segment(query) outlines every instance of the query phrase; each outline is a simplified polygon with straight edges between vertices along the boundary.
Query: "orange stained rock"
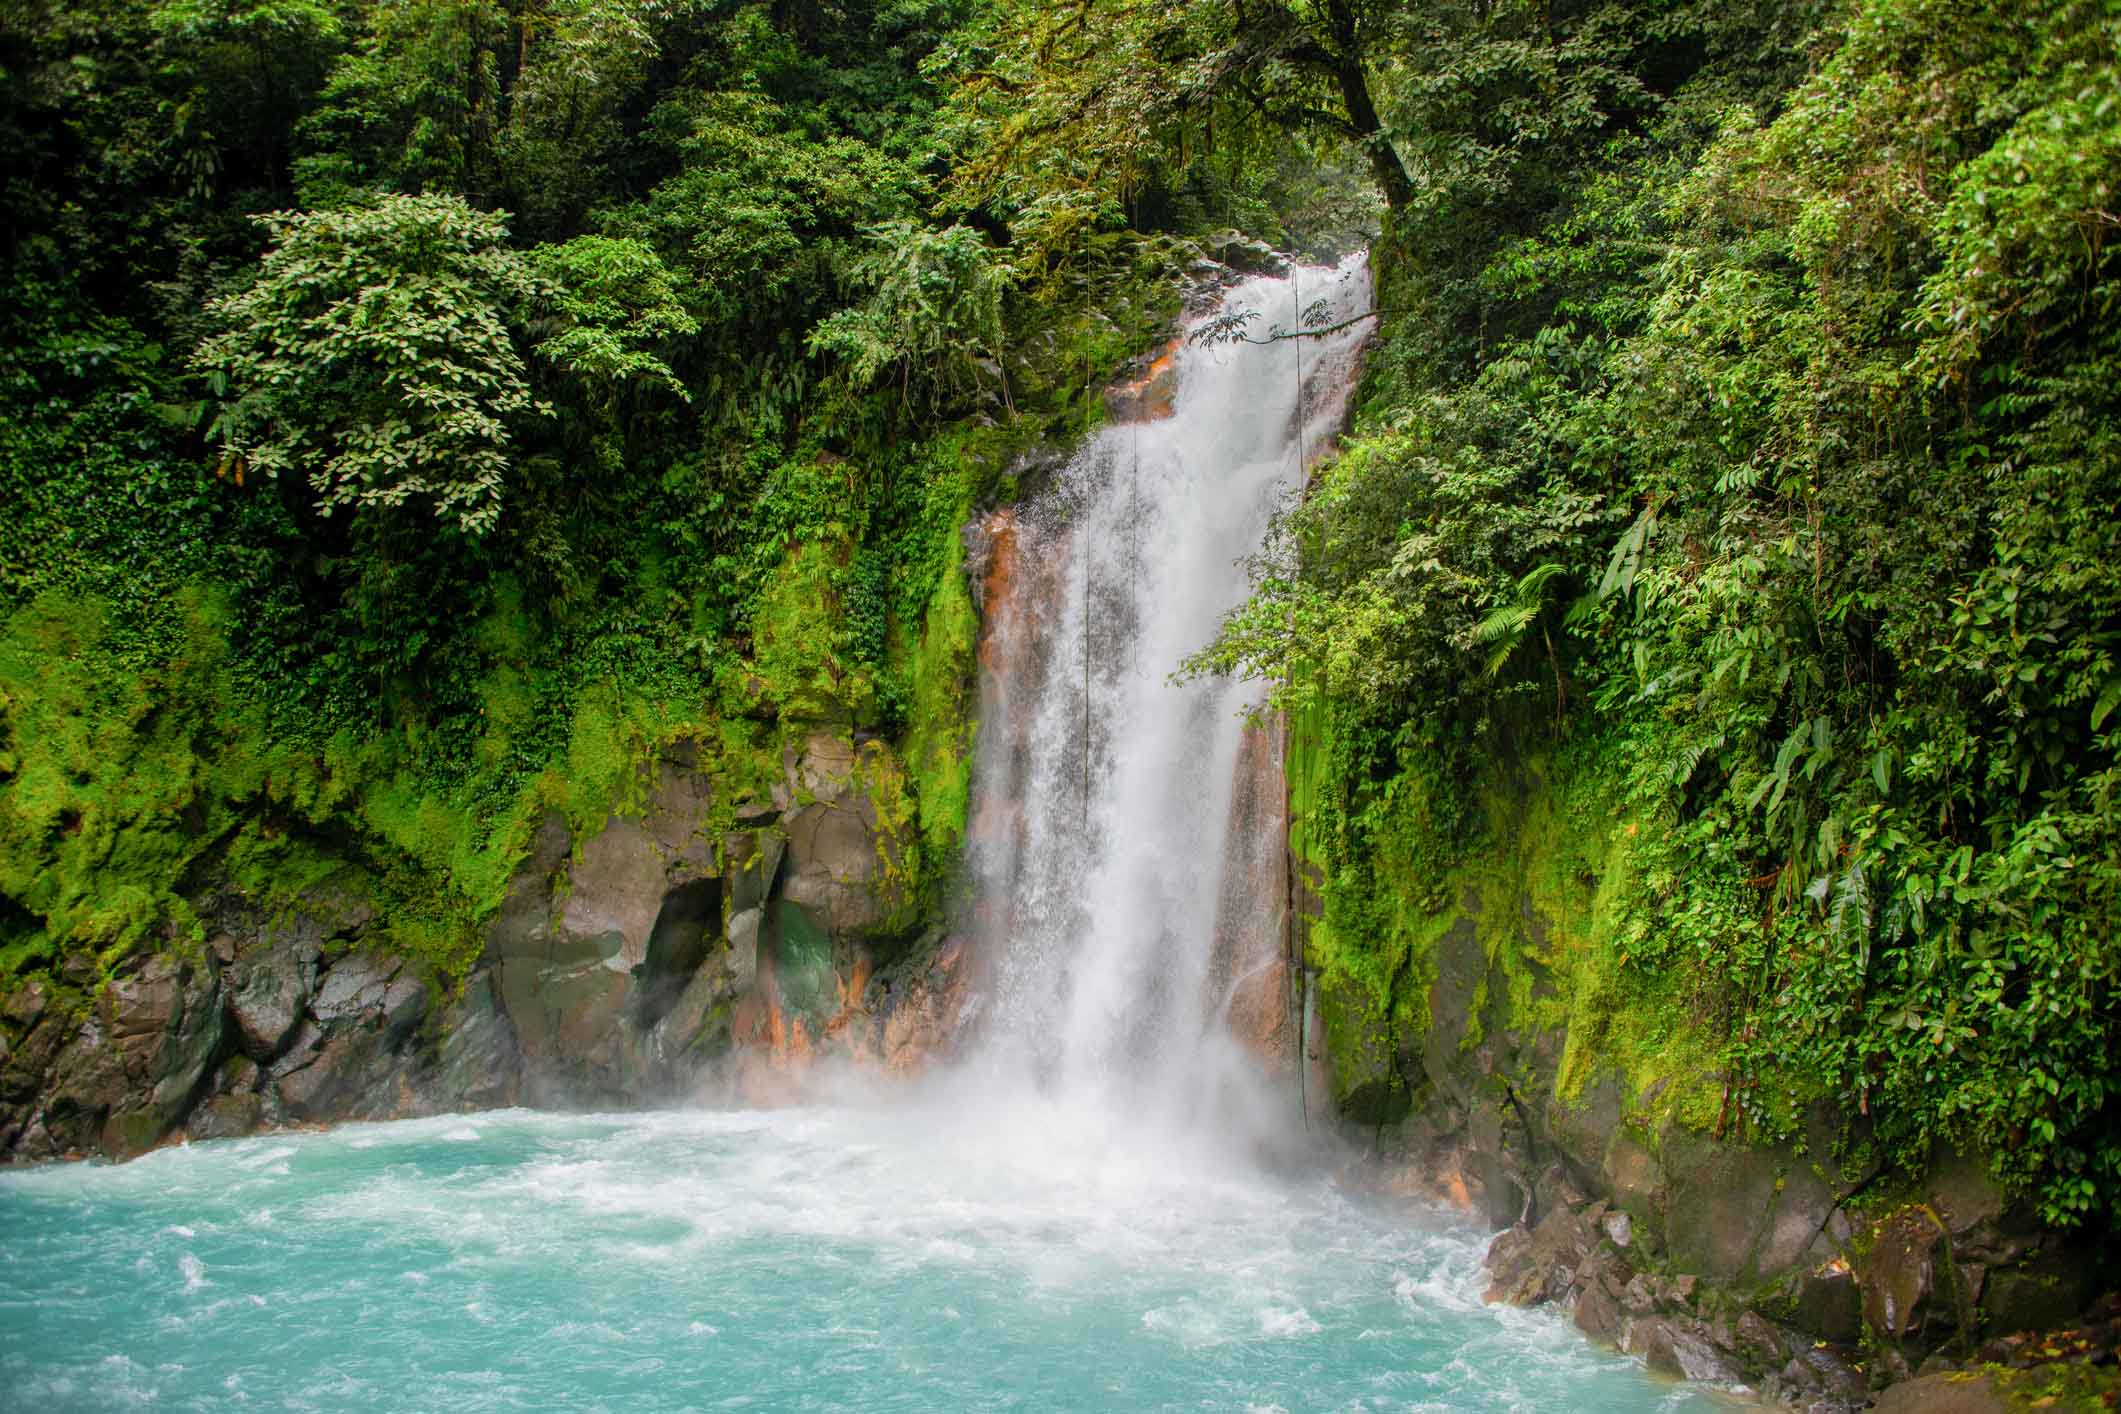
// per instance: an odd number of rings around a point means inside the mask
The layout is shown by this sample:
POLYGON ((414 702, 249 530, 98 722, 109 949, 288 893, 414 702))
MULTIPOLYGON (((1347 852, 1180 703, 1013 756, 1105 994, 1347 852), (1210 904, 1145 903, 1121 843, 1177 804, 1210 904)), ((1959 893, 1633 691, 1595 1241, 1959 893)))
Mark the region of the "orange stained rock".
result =
POLYGON ((838 989, 842 1012, 852 1009, 858 1005, 871 974, 872 966, 869 958, 864 954, 855 959, 851 976, 839 982, 838 989))
MULTIPOLYGON (((982 622, 977 649, 982 671, 981 732, 1014 742, 1028 738, 1035 704, 1032 693, 1013 691, 1027 654, 1035 654, 1043 640, 1042 610, 1044 601, 1055 597, 1041 592, 1053 578, 1053 554, 1040 554, 1026 564, 1023 529, 1013 508, 993 511, 982 524, 987 546, 982 585, 982 622)), ((990 788, 975 792, 966 833, 973 842, 994 842, 1014 837, 1022 825, 1022 807, 1016 790, 990 788)))
POLYGON ((850 1040, 850 1052, 861 1060, 862 1042, 868 1034, 868 1028, 854 1026, 858 1018, 867 1019, 860 1004, 871 970, 871 960, 865 955, 857 955, 850 976, 842 977, 835 972, 834 980, 839 1004, 836 1014, 823 1025, 822 1038, 850 1040))
POLYGON ((1403 1199, 1442 1201, 1462 1210, 1472 1210, 1476 1185, 1471 1185, 1462 1170, 1463 1152, 1450 1151, 1416 1158, 1404 1155, 1398 1158, 1364 1162, 1342 1173, 1341 1181, 1349 1187, 1403 1199))
POLYGON ((1289 969, 1285 958, 1277 956, 1242 977, 1232 989, 1225 1013, 1232 1033, 1256 1055, 1268 1061, 1285 1061, 1293 1050, 1290 1032, 1289 969))
POLYGON ((1271 726, 1246 730, 1241 739, 1236 782, 1228 818, 1209 978, 1209 1005, 1219 1007, 1234 1035, 1258 1056, 1270 1062, 1288 1061, 1295 1053, 1291 1011, 1293 981, 1288 958, 1286 837, 1280 731, 1271 726))
POLYGON ((963 947, 953 940, 939 953, 927 976, 913 983, 910 993, 887 1015, 879 1041, 879 1060, 888 1072, 908 1077, 921 1072, 930 1057, 940 1054, 946 1047, 965 1000, 968 978, 963 947))
POLYGON ((1010 507, 991 512, 983 525, 989 543, 982 585, 982 601, 985 607, 985 622, 982 627, 980 653, 982 665, 991 670, 995 665, 988 655, 996 635, 994 630, 1004 606, 1014 607, 1012 600, 1020 560, 1019 533, 1016 512, 1010 507))
POLYGON ((757 991, 748 991, 738 998, 731 1012, 731 1034, 733 1044, 740 1047, 756 1046, 764 1042, 767 1026, 767 1006, 757 991))
POLYGON ((775 1001, 769 1001, 769 1054, 775 1064, 785 1069, 800 1071, 806 1068, 814 1056, 814 1048, 804 1019, 801 1015, 788 1013, 775 1001))
POLYGON ((1163 420, 1174 415, 1177 384, 1176 356, 1183 339, 1175 337, 1160 349, 1140 378, 1113 386, 1106 394, 1107 408, 1116 419, 1163 420))

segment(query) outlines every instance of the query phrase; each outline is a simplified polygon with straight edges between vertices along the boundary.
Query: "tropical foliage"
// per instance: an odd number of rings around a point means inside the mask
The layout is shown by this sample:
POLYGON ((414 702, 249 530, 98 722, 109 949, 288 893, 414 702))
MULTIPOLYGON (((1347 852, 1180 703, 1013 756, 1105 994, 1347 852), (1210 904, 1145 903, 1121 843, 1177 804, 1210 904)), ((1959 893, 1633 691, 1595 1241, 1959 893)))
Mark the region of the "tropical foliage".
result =
POLYGON ((542 812, 589 820, 624 800, 634 760, 676 733, 747 746, 804 717, 908 742, 933 872, 962 823, 970 632, 956 527, 977 500, 1010 494, 1016 453, 1083 430, 1098 378, 1167 333, 1189 238, 1235 228, 1314 253, 1373 237, 1379 326, 1351 435, 1257 563, 1257 592, 1193 666, 1259 674, 1332 740, 1308 832, 1353 928, 1320 961, 1389 994, 1413 977, 1386 943, 1486 841, 1480 802, 1524 760, 1569 762, 1650 829, 1625 889, 1624 977, 1712 1043, 1739 1133, 1780 1134, 1808 1100, 1833 1102, 1883 1163, 1918 1164, 1937 1141, 1976 1142, 2058 1222, 2111 1222, 2121 1188, 2121 529, 2120 21, 2093 0, 1774 0, 1729 7, 1678 1, 681 0, 25 0, 0 17, 5 289, 0 309, 0 981, 45 971, 86 987, 133 948, 183 944, 212 889, 285 896, 337 876, 388 903, 400 944, 454 977, 542 812))
MULTIPOLYGON (((1825 20, 1812 72, 1709 31, 1695 72, 1654 71, 1610 47, 1550 50, 1556 91, 1591 95, 1493 142, 1496 108, 1439 106, 1421 83, 1422 145, 1465 158, 1392 247, 1389 330, 1349 449, 1290 514, 1251 603, 1198 665, 1275 676, 1293 705, 1321 697, 1354 746, 1336 798, 1340 863, 1358 879, 1394 779, 1421 780, 1429 807, 1478 831, 1477 798, 1500 764, 1547 741, 1597 761, 1660 826, 1627 965, 1722 1042, 1738 1124, 1783 1133, 1813 1097, 1837 1101, 1889 1161, 1919 1166, 1938 1141, 1978 1143, 2060 1223, 2111 1214, 2121 1181, 2113 1055, 2121 1038, 2121 816, 2117 809, 2117 468, 2115 200, 2121 181, 2120 27, 2098 7, 1868 0, 1825 20)), ((1460 45, 1451 62, 1493 77, 1523 58, 1460 45)))

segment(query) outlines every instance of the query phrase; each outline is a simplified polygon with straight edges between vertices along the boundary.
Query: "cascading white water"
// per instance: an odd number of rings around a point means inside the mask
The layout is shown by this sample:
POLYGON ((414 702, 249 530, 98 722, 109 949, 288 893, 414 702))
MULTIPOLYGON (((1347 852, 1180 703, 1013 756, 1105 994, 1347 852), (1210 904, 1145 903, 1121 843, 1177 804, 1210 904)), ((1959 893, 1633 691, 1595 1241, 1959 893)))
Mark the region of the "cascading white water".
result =
MULTIPOLYGON (((993 991, 982 1059, 992 1068, 1028 1064, 1044 1092, 1141 1120, 1161 1133, 1202 1126, 1263 1136, 1291 1127, 1295 1070, 1272 1082, 1224 1022, 1236 987, 1278 970, 1283 903, 1278 745, 1243 719, 1257 685, 1171 678, 1186 655, 1204 646, 1247 591, 1244 561, 1259 550, 1274 510, 1339 425, 1365 325, 1323 337, 1198 348, 1182 338, 1168 354, 1176 382, 1165 417, 1151 395, 1092 439, 1009 527, 1014 568, 1001 595, 990 594, 971 855, 993 991)), ((1299 327, 1299 309, 1323 298, 1335 324, 1370 307, 1367 269, 1357 259, 1245 281, 1227 291, 1217 312, 1258 311, 1255 329, 1299 327)))

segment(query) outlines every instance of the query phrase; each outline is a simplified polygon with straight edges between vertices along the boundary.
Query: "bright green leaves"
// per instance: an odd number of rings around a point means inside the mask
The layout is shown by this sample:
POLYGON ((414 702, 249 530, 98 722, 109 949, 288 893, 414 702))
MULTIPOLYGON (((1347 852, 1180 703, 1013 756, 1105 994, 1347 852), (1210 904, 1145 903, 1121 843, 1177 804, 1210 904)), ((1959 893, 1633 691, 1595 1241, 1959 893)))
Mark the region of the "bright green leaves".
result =
POLYGON ((506 246, 502 217, 475 211, 455 197, 389 197, 347 210, 263 217, 273 242, 250 286, 209 306, 217 331, 199 346, 194 365, 225 400, 212 428, 225 474, 299 477, 312 486, 322 512, 415 504, 473 534, 490 529, 498 518, 517 427, 539 413, 511 329, 537 301, 541 286, 524 257, 506 246))
POLYGON ((1632 592, 1636 576, 1641 566, 1645 548, 1656 529, 1658 508, 1654 505, 1643 511, 1616 542, 1596 591, 1601 599, 1617 595, 1624 598, 1632 592))
POLYGON ((1493 678, 1516 651, 1546 606, 1547 583, 1568 573, 1567 567, 1552 561, 1537 566, 1518 579, 1513 594, 1474 625, 1470 635, 1474 644, 1490 648, 1483 670, 1483 676, 1493 678))
POLYGON ((2025 75, 1999 107, 2006 111, 2026 103, 2001 138, 1958 170, 1937 218, 1940 267, 1924 284, 1916 317, 1927 338, 1915 362, 1922 375, 1941 380, 1965 372, 1989 345, 2012 329, 2037 330, 2079 319, 2113 318, 2121 283, 2101 270, 2103 249, 2121 228, 2121 126, 2121 17, 2081 0, 2029 10, 2026 23, 2038 32, 2025 75))
POLYGON ((1206 661, 1270 672, 1296 646, 1349 734, 1380 744, 1419 734, 1419 760, 1371 761, 1339 785, 1353 802, 1407 776, 1466 791, 1540 726, 1522 707, 1545 675, 1567 694, 1562 740, 1619 762, 1646 817, 1663 819, 1660 877, 1629 882, 1644 935, 1625 954, 1645 987, 1692 994, 1739 1093, 1821 1093, 1844 1104, 1889 1161, 1919 1166, 1938 1143, 1979 1145, 2058 1222, 2112 1216, 2121 1186, 2121 944, 2121 521, 2121 249, 2113 240, 2121 145, 2115 29, 2088 4, 2015 9, 1978 0, 1865 0, 1827 32, 1819 68, 1785 95, 1742 79, 1773 56, 1731 54, 1659 99, 1666 119, 1587 154, 1594 120, 1563 102, 1552 122, 1466 108, 1457 96, 1516 71, 1492 28, 1466 54, 1438 47, 1396 77, 1416 172, 1499 173, 1494 183, 1439 181, 1403 214, 1385 304, 1407 307, 1374 360, 1356 437, 1289 519, 1288 551, 1206 661), (1508 128, 1478 153, 1464 145, 1486 123, 1508 128), (1556 590, 1597 586, 1565 615, 1556 590))
POLYGON ((905 389, 917 368, 923 384, 954 393, 979 386, 982 360, 998 381, 1007 340, 1003 302, 1014 281, 1014 272, 978 232, 959 223, 936 231, 907 220, 871 228, 866 249, 849 270, 851 282, 871 288, 861 305, 838 312, 819 324, 809 337, 809 350, 837 355, 855 392, 864 392, 888 373, 905 389))
POLYGON ((340 33, 340 15, 335 7, 319 0, 163 0, 151 10, 150 23, 159 32, 189 39, 234 37, 257 43, 274 34, 332 37, 340 33))
POLYGON ((299 194, 307 206, 337 206, 364 189, 443 192, 490 186, 493 177, 495 118, 501 95, 501 66, 510 35, 507 12, 492 0, 384 0, 366 9, 367 32, 335 66, 298 133, 304 153, 293 165, 299 194))
POLYGON ((699 324, 682 304, 675 279, 652 249, 636 240, 584 235, 562 245, 539 247, 531 253, 532 264, 552 291, 549 301, 559 327, 537 340, 535 352, 559 365, 615 387, 636 380, 664 387, 689 402, 689 395, 657 350, 672 341, 698 334, 699 324))
POLYGON ((2092 709, 2090 721, 2091 729, 2095 732, 2101 729, 2108 717, 2116 706, 2121 704, 2121 678, 2110 680, 2100 693, 2092 709))
POLYGON ((830 268, 831 238, 850 238, 860 225, 903 213, 910 205, 913 176, 903 163, 857 138, 837 135, 815 140, 793 125, 793 116, 761 92, 729 90, 684 96, 667 108, 662 121, 688 125, 679 145, 682 168, 658 186, 638 216, 639 226, 681 257, 698 308, 711 318, 736 318, 759 301, 802 292, 830 268))
POLYGON ((637 241, 592 236, 525 254, 508 247, 503 215, 475 211, 457 198, 394 196, 336 211, 263 217, 274 242, 249 287, 215 302, 207 312, 219 330, 200 345, 194 364, 223 402, 213 425, 223 475, 301 476, 314 488, 321 513, 417 506, 476 535, 497 523, 522 427, 550 412, 533 394, 523 331, 537 326, 536 354, 610 396, 633 381, 686 393, 658 351, 697 332, 697 323, 679 301, 673 278, 652 250, 637 241))
POLYGON ((1224 0, 1124 0, 1057 5, 1030 0, 998 0, 980 8, 930 63, 932 73, 955 80, 943 134, 957 156, 945 194, 952 210, 983 210, 1007 223, 1022 269, 1046 273, 1065 266, 1099 233, 1189 216, 1195 228, 1253 217, 1267 230, 1292 214, 1303 225, 1368 227, 1382 205, 1405 200, 1409 179, 1382 126, 1372 82, 1405 53, 1386 44, 1400 6, 1363 0, 1326 7, 1293 3, 1242 4, 1224 0), (1358 166, 1370 172, 1370 191, 1356 189, 1358 166), (1270 188, 1283 200, 1267 204, 1256 197, 1270 188))

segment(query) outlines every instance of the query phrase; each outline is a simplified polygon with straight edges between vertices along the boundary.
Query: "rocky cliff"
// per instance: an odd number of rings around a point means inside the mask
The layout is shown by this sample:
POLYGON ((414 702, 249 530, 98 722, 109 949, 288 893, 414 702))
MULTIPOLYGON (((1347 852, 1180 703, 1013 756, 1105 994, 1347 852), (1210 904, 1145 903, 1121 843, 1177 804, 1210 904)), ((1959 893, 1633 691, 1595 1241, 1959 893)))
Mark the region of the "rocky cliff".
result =
POLYGON ((679 740, 642 768, 639 808, 577 834, 556 814, 542 823, 484 935, 483 956, 459 988, 445 990, 371 947, 369 905, 321 891, 275 909, 227 893, 198 900, 215 929, 203 945, 146 956, 98 990, 86 965, 16 989, 0 1016, 0 1151, 17 1160, 95 1154, 123 1158, 177 1137, 216 1138, 284 1125, 409 1116, 507 1105, 618 1106, 704 1095, 771 1097, 813 1058, 828 1053, 902 1070, 951 1033, 963 997, 961 953, 909 910, 894 806, 901 767, 888 743, 816 728, 783 746, 778 775, 762 788, 734 788, 713 751, 679 740))
MULTIPOLYGON (((1865 1119, 1818 1098, 1804 1103, 1794 1134, 1765 1143, 1750 1133, 1706 1037, 1713 1027, 1670 998, 1627 994, 1609 882, 1625 869, 1638 822, 1598 798, 1595 785, 1534 764, 1492 792, 1489 848, 1441 900, 1406 904, 1408 945, 1391 998, 1381 1003, 1348 977, 1326 973, 1316 1049, 1351 1134, 1369 1149, 1372 1180, 1393 1191, 1431 1196, 1480 1213, 1499 1231, 1489 1252, 1489 1301, 1562 1307, 1584 1331, 1678 1377, 1751 1386, 1800 1409, 1859 1409, 1877 1388, 1970 1363, 2034 1366, 2054 1359, 2113 1359, 2116 1310, 2092 1306, 2102 1274, 2091 1249, 2044 1225, 1991 1182, 1981 1156, 1940 1149, 1921 1172, 1887 1170, 1865 1141, 1865 1119)), ((1332 950, 1332 910, 1299 854, 1314 964, 1332 950)))

